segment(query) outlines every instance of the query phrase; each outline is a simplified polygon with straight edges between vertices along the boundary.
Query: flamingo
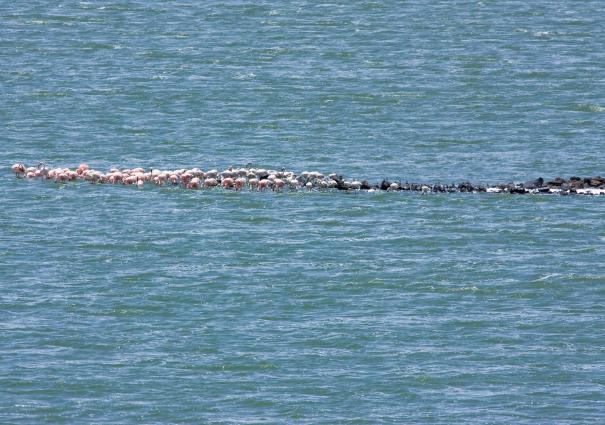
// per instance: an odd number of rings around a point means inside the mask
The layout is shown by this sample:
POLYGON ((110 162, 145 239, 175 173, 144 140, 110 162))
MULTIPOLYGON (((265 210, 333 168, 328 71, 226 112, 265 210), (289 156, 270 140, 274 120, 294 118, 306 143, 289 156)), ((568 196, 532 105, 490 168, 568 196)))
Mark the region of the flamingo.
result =
POLYGON ((228 189, 228 188, 232 188, 234 185, 234 179, 230 177, 226 177, 228 178, 223 178, 221 183, 223 188, 228 189))
POLYGON ((300 186, 300 182, 296 179, 294 178, 290 178, 288 181, 288 183, 292 189, 296 189, 300 186))
POLYGON ((273 190, 275 191, 279 191, 283 188, 285 184, 283 180, 279 178, 276 178, 274 181, 274 186, 273 190))
POLYGON ((35 172, 35 177, 48 178, 48 175, 49 171, 46 167, 46 165, 42 162, 41 162, 37 165, 36 169, 37 168, 35 172))
POLYGON ((130 175, 123 179, 123 184, 128 185, 136 184, 137 182, 137 177, 133 175, 130 175))
POLYGON ((188 189, 199 189, 200 187, 200 179, 196 177, 193 177, 189 182, 187 186, 188 189))
POLYGON ((269 181, 270 180, 265 179, 261 179, 263 180, 258 181, 257 188, 258 191, 262 191, 266 188, 268 187, 269 181))
POLYGON ((26 170, 25 166, 24 165, 20 163, 15 163, 17 164, 13 164, 11 168, 17 178, 20 178, 22 174, 25 174, 26 170))
POLYGON ((218 181, 214 178, 207 178, 204 182, 204 188, 209 188, 218 186, 218 181))
POLYGON ((78 167, 76 171, 77 174, 80 175, 84 174, 89 168, 87 164, 83 163, 81 163, 78 167))
POLYGON ((246 183, 246 179, 242 177, 238 177, 240 178, 235 179, 234 184, 236 190, 241 190, 245 184, 246 183))
POLYGON ((179 179, 178 175, 174 174, 170 174, 169 178, 168 179, 172 185, 178 185, 179 179))

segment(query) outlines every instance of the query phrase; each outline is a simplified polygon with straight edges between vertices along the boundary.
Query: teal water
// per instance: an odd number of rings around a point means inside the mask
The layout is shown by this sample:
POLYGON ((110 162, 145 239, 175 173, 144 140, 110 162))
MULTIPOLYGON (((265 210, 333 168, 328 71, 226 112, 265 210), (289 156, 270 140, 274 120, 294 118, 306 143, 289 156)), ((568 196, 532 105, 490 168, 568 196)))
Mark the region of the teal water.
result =
POLYGON ((45 2, 0 2, 0 198, 0 423, 352 423, 476 423, 557 424, 602 423, 605 418, 605 208, 601 197, 516 196, 477 194, 420 195, 409 193, 263 193, 132 188, 82 184, 66 185, 13 179, 9 167, 15 161, 74 166, 84 160, 94 167, 134 166, 215 168, 252 163, 258 166, 343 173, 352 177, 457 182, 467 179, 480 183, 546 177, 603 174, 605 127, 605 3, 599 1, 469 2, 175 2, 171 1, 45 2))

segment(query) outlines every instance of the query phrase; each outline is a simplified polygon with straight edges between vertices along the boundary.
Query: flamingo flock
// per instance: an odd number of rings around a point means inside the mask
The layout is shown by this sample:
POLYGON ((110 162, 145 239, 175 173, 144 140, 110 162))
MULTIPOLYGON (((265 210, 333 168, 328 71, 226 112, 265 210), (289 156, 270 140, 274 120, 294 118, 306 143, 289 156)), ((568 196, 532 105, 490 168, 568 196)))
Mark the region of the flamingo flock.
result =
MULTIPOLYGON (((293 190, 332 189, 343 185, 348 189, 361 189, 364 183, 357 181, 348 181, 335 174, 325 175, 319 172, 311 172, 305 171, 297 175, 293 172, 283 170, 279 171, 261 168, 239 168, 229 167, 221 172, 215 169, 204 171, 199 168, 165 170, 159 169, 129 168, 123 169, 113 168, 105 172, 90 168, 84 162, 74 169, 66 168, 47 168, 44 163, 40 163, 35 167, 27 167, 21 163, 15 163, 11 168, 17 178, 40 179, 53 181, 57 183, 66 183, 71 181, 84 180, 92 184, 114 184, 129 185, 143 188, 147 185, 164 186, 177 186, 187 189, 209 189, 218 187, 240 191, 245 189, 259 191, 269 190, 278 191, 288 189, 293 190)), ((371 189, 366 182, 367 189, 371 189)))
POLYGON ((21 163, 14 163, 11 168, 17 178, 49 180, 59 184, 80 180, 86 181, 92 184, 105 184, 135 186, 141 190, 148 185, 179 187, 192 190, 220 188, 227 190, 273 191, 324 190, 358 191, 363 190, 368 192, 383 191, 415 191, 425 194, 431 193, 476 192, 520 194, 598 195, 605 195, 605 178, 599 176, 582 178, 576 176, 565 179, 558 177, 550 181, 545 181, 542 177, 523 183, 506 183, 488 186, 484 185, 474 185, 469 182, 464 182, 457 184, 425 184, 393 182, 384 179, 378 184, 370 184, 365 180, 350 180, 334 173, 326 175, 316 171, 304 171, 297 175, 291 171, 248 167, 242 168, 229 167, 222 171, 214 169, 205 171, 199 168, 184 168, 169 170, 153 168, 147 170, 141 167, 120 169, 115 167, 105 172, 90 168, 85 162, 74 169, 66 168, 49 168, 43 163, 28 167, 21 163))

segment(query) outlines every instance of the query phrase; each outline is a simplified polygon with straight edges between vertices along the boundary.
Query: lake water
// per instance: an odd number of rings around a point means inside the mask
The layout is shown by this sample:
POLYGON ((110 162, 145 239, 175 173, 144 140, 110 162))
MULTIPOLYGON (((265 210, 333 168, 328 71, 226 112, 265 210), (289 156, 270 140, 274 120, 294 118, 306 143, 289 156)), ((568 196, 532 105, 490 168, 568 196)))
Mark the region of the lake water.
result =
POLYGON ((605 205, 602 197, 390 193, 194 191, 16 180, 9 169, 13 161, 75 167, 81 162, 103 169, 119 166, 220 168, 245 165, 341 173, 351 177, 452 183, 467 180, 479 183, 604 174, 605 153, 605 3, 598 1, 505 1, 215 2, 157 1, 45 2, 27 0, 0 3, 0 198, 0 423, 276 423, 576 424, 605 422, 605 205))

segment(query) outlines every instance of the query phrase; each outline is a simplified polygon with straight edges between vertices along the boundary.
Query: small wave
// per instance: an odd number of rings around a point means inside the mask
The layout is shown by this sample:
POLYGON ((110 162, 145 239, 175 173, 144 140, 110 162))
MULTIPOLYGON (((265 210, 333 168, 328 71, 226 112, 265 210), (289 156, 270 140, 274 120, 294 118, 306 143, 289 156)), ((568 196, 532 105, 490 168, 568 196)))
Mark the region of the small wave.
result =
POLYGON ((597 113, 601 112, 605 112, 605 107, 590 103, 579 103, 574 105, 574 110, 582 112, 593 112, 597 113))
POLYGON ((256 77, 256 74, 255 74, 251 72, 249 73, 240 73, 234 75, 236 76, 232 77, 237 80, 247 80, 252 79, 256 77))
POLYGON ((43 90, 39 91, 30 93, 30 96, 35 97, 39 97, 43 98, 48 97, 68 97, 72 95, 72 93, 68 91, 54 91, 43 90))
POLYGON ((553 34, 551 32, 547 31, 538 31, 533 33, 534 36, 540 38, 551 38, 549 37, 553 34))
POLYGON ((546 274, 538 278, 533 280, 532 282, 536 283, 538 282, 549 281, 560 276, 560 274, 558 273, 552 273, 550 274, 546 274))

